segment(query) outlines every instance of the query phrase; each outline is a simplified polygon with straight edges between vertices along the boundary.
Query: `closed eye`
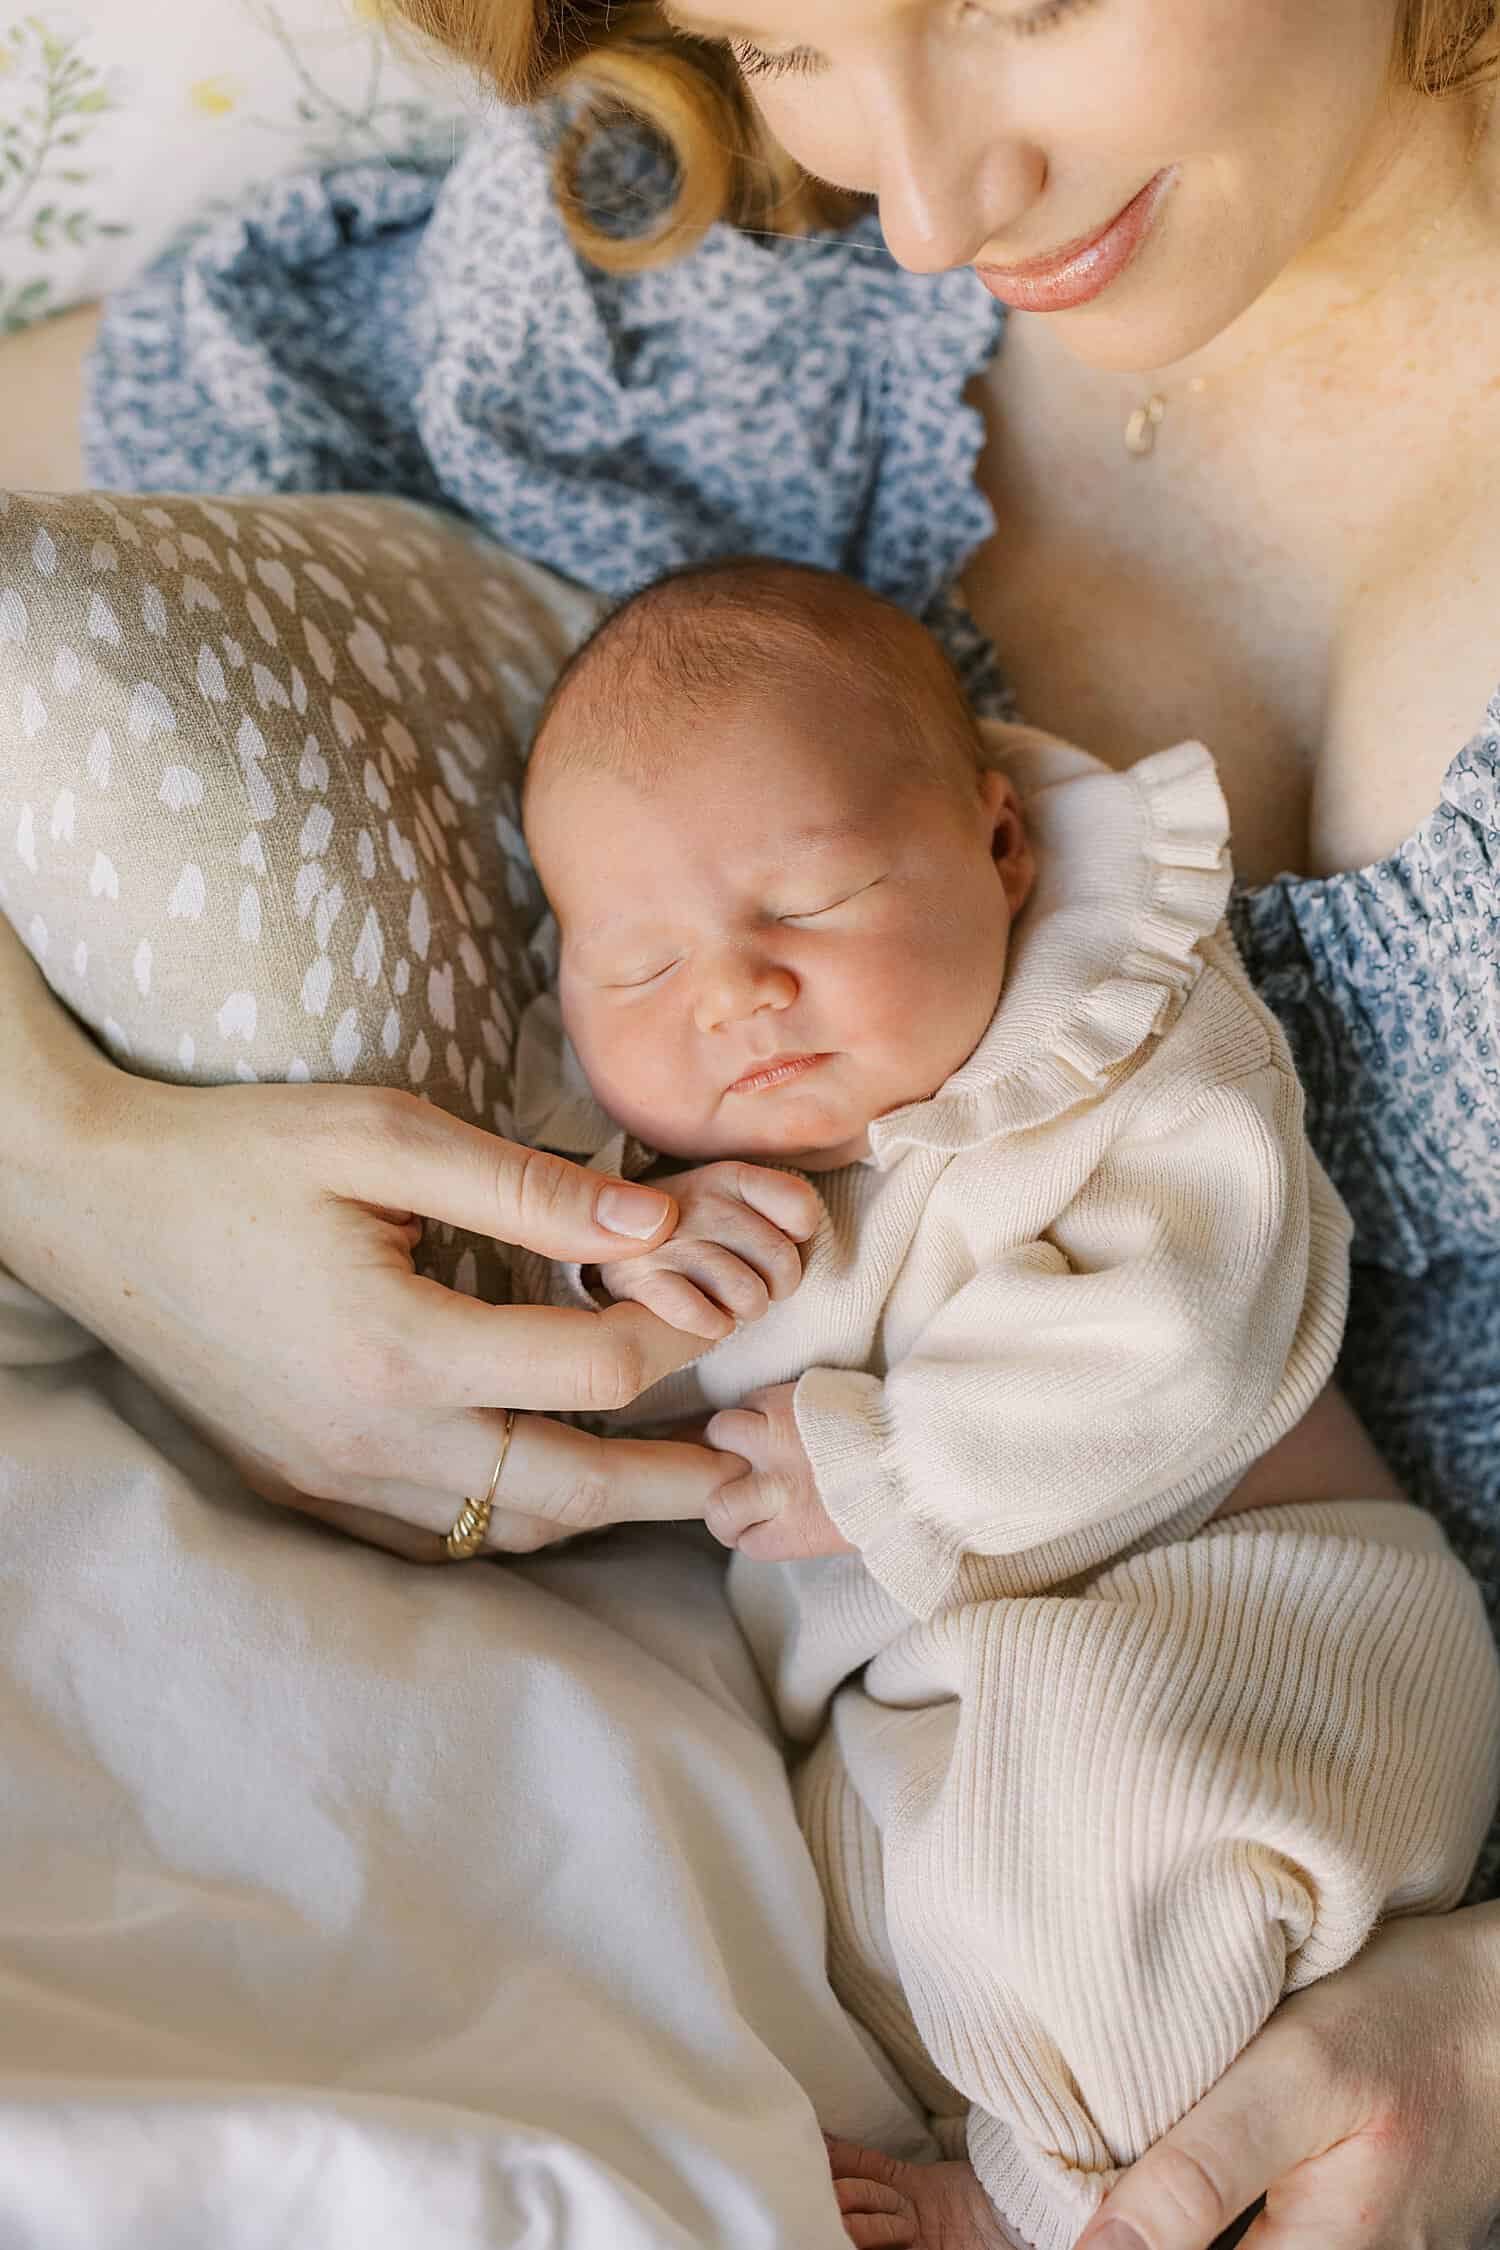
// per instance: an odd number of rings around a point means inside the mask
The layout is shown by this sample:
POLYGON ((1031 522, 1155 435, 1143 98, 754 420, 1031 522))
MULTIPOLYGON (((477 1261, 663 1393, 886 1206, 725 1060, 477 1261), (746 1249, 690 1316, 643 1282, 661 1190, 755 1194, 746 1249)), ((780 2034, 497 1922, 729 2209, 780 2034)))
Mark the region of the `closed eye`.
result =
POLYGON ((641 975, 610 979, 604 988, 610 990, 639 990, 660 981, 678 965, 681 957, 675 957, 659 967, 641 975))
POLYGON ((784 923, 813 921, 833 913, 876 888, 884 880, 882 876, 819 907, 781 914, 777 919, 784 923))

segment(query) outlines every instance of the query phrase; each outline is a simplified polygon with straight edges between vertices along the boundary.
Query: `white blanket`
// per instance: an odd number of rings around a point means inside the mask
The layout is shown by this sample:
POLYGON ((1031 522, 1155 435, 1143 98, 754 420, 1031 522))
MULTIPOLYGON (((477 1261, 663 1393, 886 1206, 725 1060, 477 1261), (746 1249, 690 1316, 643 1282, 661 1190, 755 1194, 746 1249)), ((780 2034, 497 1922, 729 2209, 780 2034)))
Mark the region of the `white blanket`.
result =
POLYGON ((0 2243, 11 2250, 722 2250, 842 2250, 818 2124, 916 2155, 933 2153, 909 2099, 835 2003, 824 1978, 821 1906, 757 1683, 722 1602, 715 1553, 691 1530, 624 1532, 532 1563, 421 1572, 267 1509, 119 1363, 0 1272, 0 2243))

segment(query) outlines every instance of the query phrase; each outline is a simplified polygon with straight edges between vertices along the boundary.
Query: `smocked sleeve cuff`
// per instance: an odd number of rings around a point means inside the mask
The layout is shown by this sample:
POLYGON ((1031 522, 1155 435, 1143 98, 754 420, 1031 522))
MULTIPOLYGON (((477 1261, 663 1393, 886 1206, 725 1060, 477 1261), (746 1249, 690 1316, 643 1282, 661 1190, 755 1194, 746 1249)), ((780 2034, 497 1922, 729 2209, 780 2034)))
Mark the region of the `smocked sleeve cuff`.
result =
POLYGON ((922 1518, 897 1467, 893 1437, 886 1418, 884 1388, 879 1378, 846 1370, 815 1368, 807 1371, 796 1385, 793 1402, 798 1429, 814 1475, 820 1499, 840 1532, 859 1552, 868 1570, 892 1597, 917 1616, 931 1616, 952 1589, 963 1551, 950 1532, 922 1518))

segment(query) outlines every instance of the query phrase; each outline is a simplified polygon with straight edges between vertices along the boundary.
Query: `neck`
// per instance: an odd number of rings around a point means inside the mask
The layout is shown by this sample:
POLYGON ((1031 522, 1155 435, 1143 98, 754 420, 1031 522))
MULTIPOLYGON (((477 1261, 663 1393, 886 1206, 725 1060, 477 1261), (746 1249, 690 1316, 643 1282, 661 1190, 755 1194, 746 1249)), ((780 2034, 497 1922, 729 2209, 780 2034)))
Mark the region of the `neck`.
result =
POLYGON ((827 1172, 845 1167, 869 1155, 869 1132, 865 1132, 834 1148, 794 1152, 783 1155, 779 1160, 810 1174, 827 1172))
POLYGON ((1487 85, 1446 98, 1400 90, 1385 100, 1368 136, 1297 254, 1263 293, 1229 328, 1170 370, 1174 381, 1229 373, 1249 355, 1273 355, 1325 320, 1376 326, 1411 295, 1426 295, 1481 243, 1492 244, 1500 210, 1500 168, 1488 128, 1494 89, 1487 85))

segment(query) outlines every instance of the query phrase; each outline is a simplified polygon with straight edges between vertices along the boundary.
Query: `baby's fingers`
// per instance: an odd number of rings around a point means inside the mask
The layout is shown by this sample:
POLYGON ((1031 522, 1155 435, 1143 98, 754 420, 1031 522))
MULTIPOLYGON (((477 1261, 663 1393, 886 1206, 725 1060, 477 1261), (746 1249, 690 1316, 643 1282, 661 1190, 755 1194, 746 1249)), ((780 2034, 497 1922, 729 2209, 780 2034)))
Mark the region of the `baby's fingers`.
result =
POLYGON ((734 1166, 736 1191, 742 1200, 796 1242, 811 1240, 823 1215, 820 1197, 806 1180, 784 1172, 740 1162, 734 1166))
POLYGON ((715 1343, 733 1332, 735 1320, 732 1314, 703 1294, 684 1273, 655 1268, 634 1273, 628 1265, 611 1269, 611 1294, 637 1302, 677 1331, 715 1343))
POLYGON ((704 1519, 712 1535, 725 1547, 735 1549, 741 1547, 745 1537, 764 1524, 770 1504, 757 1475, 741 1475, 732 1482, 721 1486, 708 1502, 704 1519))

